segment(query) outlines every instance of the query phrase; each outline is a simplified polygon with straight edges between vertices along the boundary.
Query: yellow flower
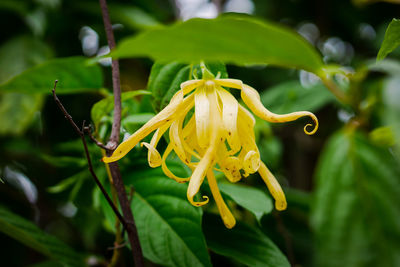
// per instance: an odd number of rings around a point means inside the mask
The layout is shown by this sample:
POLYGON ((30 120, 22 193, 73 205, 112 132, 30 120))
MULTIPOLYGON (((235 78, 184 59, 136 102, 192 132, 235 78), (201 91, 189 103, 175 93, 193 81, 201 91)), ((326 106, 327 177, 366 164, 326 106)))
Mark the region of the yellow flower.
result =
POLYGON ((314 134, 318 127, 318 121, 314 114, 306 111, 296 112, 283 115, 277 115, 267 110, 260 101, 260 96, 256 90, 236 79, 221 79, 212 75, 202 63, 203 78, 184 82, 166 107, 127 139, 121 143, 110 157, 104 157, 103 161, 107 163, 117 161, 124 156, 146 136, 155 131, 150 143, 140 143, 148 149, 148 162, 151 167, 161 166, 163 171, 168 177, 180 182, 189 182, 187 193, 187 198, 193 206, 201 206, 209 202, 208 196, 203 196, 203 200, 199 202, 193 200, 206 176, 213 196, 226 228, 232 228, 236 222, 232 214, 222 198, 213 172, 214 170, 222 172, 230 182, 236 182, 240 179, 258 171, 275 200, 275 206, 277 210, 285 210, 287 205, 284 193, 274 176, 260 159, 260 154, 255 141, 254 128, 255 120, 252 114, 240 104, 225 88, 231 88, 240 90, 242 99, 249 109, 260 118, 270 122, 290 122, 307 115, 314 121, 314 128, 310 131, 306 130, 312 124, 308 124, 303 128, 306 134, 314 134), (166 159, 173 150, 180 160, 192 170, 192 175, 186 178, 178 177, 169 170, 166 164, 166 159), (168 129, 170 141, 162 157, 156 149, 159 140, 168 129), (194 113, 191 118, 187 118, 189 113, 194 106, 194 113))

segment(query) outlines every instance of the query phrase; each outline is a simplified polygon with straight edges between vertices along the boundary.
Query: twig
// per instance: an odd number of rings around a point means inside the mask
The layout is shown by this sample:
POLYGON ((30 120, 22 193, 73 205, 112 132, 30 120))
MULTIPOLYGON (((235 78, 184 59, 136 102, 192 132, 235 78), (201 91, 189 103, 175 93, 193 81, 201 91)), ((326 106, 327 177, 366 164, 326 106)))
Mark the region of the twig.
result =
POLYGON ((92 126, 90 125, 88 126, 87 126, 83 129, 87 134, 92 141, 99 147, 107 151, 109 150, 109 148, 101 142, 96 139, 92 134, 92 126))
MULTIPOLYGON (((127 232, 133 255, 135 266, 140 267, 144 266, 142 249, 140 243, 136 226, 128 198, 126 194, 125 187, 123 182, 118 164, 115 162, 108 164, 121 207, 125 219, 129 222, 125 228, 127 232)), ((120 81, 119 64, 118 60, 114 59, 112 61, 112 75, 114 99, 114 115, 112 129, 110 139, 107 145, 110 149, 107 153, 109 156, 119 143, 120 128, 121 122, 121 94, 120 81)), ((115 41, 107 5, 106 0, 99 0, 108 43, 111 52, 115 47, 115 41)))
POLYGON ((94 171, 90 155, 88 149, 86 141, 83 130, 85 126, 85 120, 83 123, 82 130, 79 129, 79 128, 73 120, 71 115, 70 115, 62 104, 56 94, 56 88, 58 81, 59 80, 55 80, 53 89, 52 91, 55 102, 63 113, 65 117, 69 122, 81 139, 84 147, 85 155, 87 159, 89 170, 97 185, 100 189, 109 204, 118 218, 124 226, 128 224, 126 222, 110 198, 104 187, 102 185, 94 171))

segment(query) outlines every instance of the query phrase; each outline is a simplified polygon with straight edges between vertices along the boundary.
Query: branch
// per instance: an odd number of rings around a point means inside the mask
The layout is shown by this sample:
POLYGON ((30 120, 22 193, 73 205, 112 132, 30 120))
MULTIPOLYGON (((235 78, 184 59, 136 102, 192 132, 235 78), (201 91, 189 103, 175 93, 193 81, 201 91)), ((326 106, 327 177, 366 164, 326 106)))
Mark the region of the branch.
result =
POLYGON ((92 127, 90 124, 89 126, 85 126, 83 129, 84 133, 85 131, 86 133, 93 142, 99 147, 105 150, 106 151, 110 150, 109 149, 108 147, 101 142, 96 139, 92 134, 92 127))
MULTIPOLYGON (((114 59, 112 61, 112 79, 113 83, 114 103, 114 115, 111 134, 109 142, 107 146, 112 150, 116 148, 119 143, 120 130, 121 122, 121 96, 120 79, 119 64, 118 60, 114 59)), ((101 8, 103 20, 107 37, 108 45, 111 51, 116 47, 112 26, 110 19, 107 5, 106 0, 99 0, 101 8)))
POLYGON ((85 155, 87 159, 89 170, 97 185, 100 189, 109 204, 118 218, 124 226, 125 228, 127 224, 126 222, 112 201, 109 196, 105 189, 102 185, 94 171, 92 163, 85 138, 83 129, 85 128, 85 122, 83 122, 82 130, 79 129, 79 128, 73 120, 72 117, 67 111, 59 99, 56 94, 56 88, 58 81, 59 80, 55 80, 54 84, 54 88, 52 90, 53 96, 56 103, 60 109, 63 113, 65 118, 69 121, 71 125, 80 137, 82 141, 84 147, 85 155))
MULTIPOLYGON (((127 232, 133 255, 135 266, 141 267, 144 266, 142 251, 136 226, 130 205, 128 198, 126 194, 125 186, 122 179, 118 163, 114 162, 108 164, 115 188, 117 192, 121 208, 125 219, 129 222, 125 228, 127 232)), ((112 75, 114 99, 114 115, 112 129, 110 139, 107 146, 110 150, 107 151, 108 156, 112 154, 119 142, 121 119, 121 94, 120 81, 119 64, 118 60, 114 59, 112 61, 112 75)), ((99 0, 108 43, 111 52, 115 47, 115 41, 107 5, 106 0, 99 0)))

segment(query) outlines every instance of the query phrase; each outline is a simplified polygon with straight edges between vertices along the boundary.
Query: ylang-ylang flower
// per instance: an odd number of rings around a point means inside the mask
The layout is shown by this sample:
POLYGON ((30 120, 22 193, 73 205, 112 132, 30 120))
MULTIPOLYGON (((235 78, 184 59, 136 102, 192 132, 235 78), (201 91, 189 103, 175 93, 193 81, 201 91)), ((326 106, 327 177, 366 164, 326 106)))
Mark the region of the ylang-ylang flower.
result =
POLYGON ((227 88, 240 90, 242 100, 253 114, 269 122, 289 122, 305 116, 311 117, 313 124, 307 124, 304 128, 305 133, 310 135, 315 133, 318 127, 318 121, 314 114, 306 111, 295 112, 283 115, 277 115, 267 110, 260 101, 260 96, 256 90, 236 79, 220 79, 214 76, 202 65, 203 79, 190 80, 182 83, 179 90, 172 98, 168 105, 126 140, 120 144, 110 157, 104 157, 103 161, 107 163, 117 161, 124 156, 146 136, 155 131, 149 144, 142 141, 141 145, 148 149, 148 162, 151 167, 161 167, 166 176, 180 182, 188 182, 187 197, 191 204, 195 206, 201 206, 209 202, 208 196, 202 196, 201 202, 194 199, 206 177, 210 188, 226 228, 232 228, 236 223, 235 219, 221 196, 214 173, 214 171, 222 172, 230 182, 236 182, 252 173, 258 172, 267 186, 275 201, 276 210, 285 210, 287 205, 284 193, 274 176, 260 159, 260 154, 256 144, 254 130, 255 120, 252 114, 236 100, 227 88), (172 151, 176 156, 193 171, 190 177, 178 177, 169 170, 165 161, 172 151), (157 145, 160 139, 167 130, 169 130, 169 143, 162 157, 157 150, 157 145), (194 107, 194 113, 190 112, 194 107))

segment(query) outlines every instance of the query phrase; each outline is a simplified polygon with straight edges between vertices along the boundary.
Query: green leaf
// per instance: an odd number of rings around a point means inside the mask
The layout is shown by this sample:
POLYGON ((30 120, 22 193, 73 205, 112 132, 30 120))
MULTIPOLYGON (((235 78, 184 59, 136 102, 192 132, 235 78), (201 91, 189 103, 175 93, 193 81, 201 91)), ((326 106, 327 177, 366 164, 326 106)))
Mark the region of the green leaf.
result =
MULTIPOLYGON (((51 57, 52 53, 48 46, 39 40, 25 36, 19 36, 8 41, 0 47, 0 83, 4 82, 28 68, 42 62, 51 57)), ((37 111, 41 109, 43 102, 43 97, 38 94, 22 94, 18 92, 0 93, 0 120, 2 123, 2 127, 0 127, 0 135, 12 134, 13 135, 21 135, 28 127, 34 118, 37 111)))
POLYGON ((321 58, 317 51, 306 41, 301 36, 287 28, 250 17, 235 15, 228 15, 213 19, 193 19, 166 27, 147 31, 123 40, 112 55, 116 57, 140 57, 145 56, 165 62, 176 61, 190 63, 196 63, 202 60, 212 62, 219 61, 241 65, 246 64, 271 64, 279 66, 305 69, 315 73, 319 72, 323 65, 321 58))
POLYGON ((237 222, 236 226, 232 229, 225 228, 218 215, 205 214, 204 219, 203 228, 209 248, 216 253, 233 259, 236 261, 248 266, 268 266, 273 267, 277 266, 282 267, 290 265, 286 258, 275 244, 262 232, 258 229, 245 224, 241 222, 237 222))
POLYGON ((102 86, 103 81, 101 69, 98 65, 87 66, 85 57, 71 57, 69 58, 60 58, 47 61, 39 65, 33 67, 12 78, 12 79, 0 85, 0 92, 16 92, 33 94, 42 93, 50 94, 55 80, 58 80, 57 91, 58 94, 65 93, 74 93, 88 91, 99 90, 102 86))
POLYGON ((85 266, 83 256, 77 253, 65 244, 56 238, 44 232, 31 222, 11 212, 0 206, 0 231, 6 234, 33 249, 53 259, 58 261, 60 266, 85 266))
POLYGON ((46 44, 39 40, 31 37, 25 36, 19 36, 10 40, 3 44, 0 48, 0 83, 5 82, 14 76, 31 67, 47 60, 52 57, 52 52, 46 44))
POLYGON ((0 95, 0 118, 1 124, 0 131, 0 135, 12 134, 13 135, 21 135, 28 127, 31 123, 34 118, 37 111, 40 110, 43 104, 43 96, 36 94, 28 94, 30 95, 19 93, 5 93, 0 95))
POLYGON ((120 23, 126 26, 135 30, 141 30, 155 28, 162 26, 154 17, 140 9, 133 6, 111 4, 109 7, 112 21, 115 23, 120 23))
POLYGON ((273 209, 273 204, 271 198, 262 191, 258 189, 246 186, 235 184, 220 183, 219 187, 222 193, 228 196, 235 202, 239 205, 248 210, 254 214, 258 221, 260 221, 263 215, 270 213, 273 209))
POLYGON ((400 45, 400 20, 398 19, 393 19, 387 28, 383 42, 377 56, 377 60, 381 60, 383 59, 390 53, 400 45))
POLYGON ((316 261, 318 266, 398 266, 400 262, 399 250, 400 246, 397 241, 400 237, 400 209, 397 204, 400 200, 400 173, 399 164, 395 160, 389 150, 374 146, 361 134, 350 130, 338 132, 328 143, 319 162, 316 176, 317 180, 317 185, 312 216, 312 221, 316 236, 316 261))
POLYGON ((318 110, 328 103, 332 102, 335 98, 323 85, 319 83, 309 88, 306 88, 301 85, 299 81, 288 81, 280 84, 267 90, 261 94, 261 100, 265 107, 266 107, 273 112, 280 114, 289 113, 291 112, 305 110, 313 112, 318 110))
POLYGON ((88 170, 86 168, 85 170, 77 173, 68 178, 66 178, 61 181, 57 184, 53 186, 47 188, 47 191, 51 193, 59 193, 64 191, 78 183, 79 183, 79 181, 84 179, 86 178, 88 174, 88 170))
MULTIPOLYGON (((113 95, 103 99, 94 104, 91 110, 91 116, 94 123, 97 128, 104 117, 110 116, 112 111, 114 107, 114 99, 113 95)), ((131 91, 122 93, 121 96, 121 101, 123 102, 125 101, 133 98, 140 95, 147 95, 151 94, 151 92, 144 90, 137 90, 135 91, 131 91)))
MULTIPOLYGON (((164 176, 160 169, 150 169, 146 171, 135 168, 130 175, 125 175, 124 179, 128 185, 131 184, 135 186, 135 192, 132 205, 132 209, 135 219, 144 256, 153 262, 165 266, 211 266, 210 261, 201 227, 202 209, 191 206, 186 197, 187 185, 178 183, 164 176)), ((176 167, 170 169, 176 173, 176 167)))

